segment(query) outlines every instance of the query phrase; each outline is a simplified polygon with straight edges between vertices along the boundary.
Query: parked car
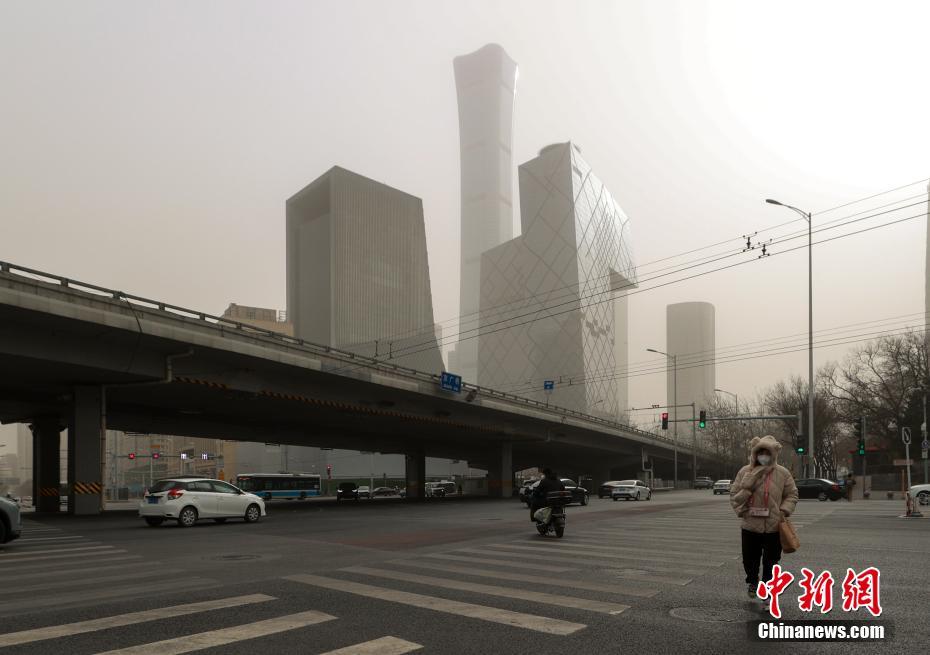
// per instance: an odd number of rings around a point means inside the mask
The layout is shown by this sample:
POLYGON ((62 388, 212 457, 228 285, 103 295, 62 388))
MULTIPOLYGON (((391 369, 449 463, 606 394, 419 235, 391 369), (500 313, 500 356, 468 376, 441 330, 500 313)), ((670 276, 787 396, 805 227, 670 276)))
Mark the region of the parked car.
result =
MULTIPOLYGON (((565 490, 571 492, 572 496, 572 503, 576 502, 583 506, 588 504, 589 500, 589 492, 583 487, 578 486, 575 481, 567 478, 559 478, 565 487, 565 490)), ((529 506, 531 503, 531 498, 532 494, 539 482, 538 480, 531 484, 527 490, 525 503, 529 506)))
POLYGON ((919 484, 911 486, 908 490, 908 494, 922 505, 926 505, 930 504, 930 484, 919 484))
POLYGON ((835 482, 825 479, 798 479, 796 482, 800 499, 810 498, 816 498, 821 501, 829 500, 834 501, 838 500, 843 497, 843 491, 841 486, 835 482))
POLYGON ((372 492, 372 497, 385 496, 393 496, 398 494, 396 489, 384 486, 376 487, 372 492))
POLYGON ((258 522, 266 514, 265 503, 259 496, 244 491, 224 481, 206 478, 193 479, 186 477, 157 480, 145 494, 139 506, 139 514, 150 527, 160 526, 165 520, 175 519, 181 527, 192 527, 199 519, 211 519, 221 524, 230 518, 241 518, 250 523, 258 522))
POLYGON ((696 477, 694 483, 694 489, 712 489, 714 485, 714 481, 709 477, 696 477))
POLYGON ((363 486, 359 486, 357 490, 357 494, 358 498, 366 498, 371 499, 371 490, 369 486, 365 485, 363 486))
POLYGON ((607 481, 602 484, 598 489, 598 498, 609 498, 614 488, 615 488, 621 484, 621 481, 607 481))
POLYGON ((651 489, 643 482, 639 480, 626 480, 620 482, 620 484, 613 489, 611 496, 614 501, 622 499, 627 500, 651 500, 651 489))
POLYGON ((358 488, 356 484, 352 482, 344 482, 339 484, 336 494, 337 501, 345 499, 352 499, 357 501, 359 498, 358 488))
POLYGON ((714 495, 723 494, 729 494, 729 490, 732 483, 731 479, 723 479, 716 481, 713 485, 712 490, 714 495))
POLYGON ((518 495, 521 502, 530 505, 530 500, 531 488, 533 488, 538 481, 538 479, 529 479, 524 481, 520 487, 518 495))
POLYGON ((0 497, 0 544, 6 543, 17 538, 21 535, 22 526, 20 509, 17 503, 6 498, 0 497))

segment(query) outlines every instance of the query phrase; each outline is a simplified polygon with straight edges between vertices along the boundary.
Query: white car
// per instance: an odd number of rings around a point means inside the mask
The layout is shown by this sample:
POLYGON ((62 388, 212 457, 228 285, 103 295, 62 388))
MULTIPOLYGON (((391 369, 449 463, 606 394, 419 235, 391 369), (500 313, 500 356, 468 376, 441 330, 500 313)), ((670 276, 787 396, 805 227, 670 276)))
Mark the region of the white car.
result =
POLYGON ((258 522, 266 513, 264 501, 257 495, 245 492, 226 482, 207 478, 186 477, 157 480, 146 493, 139 506, 139 516, 143 518, 150 527, 160 526, 167 519, 176 520, 181 527, 192 527, 199 519, 212 519, 219 523, 225 522, 229 518, 241 518, 248 522, 258 522))
POLYGON ((615 501, 620 499, 631 500, 651 500, 651 489, 645 485, 645 483, 639 480, 625 480, 620 482, 611 490, 611 498, 615 501))
POLYGON ((908 493, 911 497, 917 500, 919 504, 924 505, 930 504, 930 484, 921 484, 917 485, 914 485, 909 488, 908 493))
POLYGON ((713 485, 712 490, 714 495, 723 494, 729 494, 729 491, 732 481, 728 479, 717 480, 713 485))

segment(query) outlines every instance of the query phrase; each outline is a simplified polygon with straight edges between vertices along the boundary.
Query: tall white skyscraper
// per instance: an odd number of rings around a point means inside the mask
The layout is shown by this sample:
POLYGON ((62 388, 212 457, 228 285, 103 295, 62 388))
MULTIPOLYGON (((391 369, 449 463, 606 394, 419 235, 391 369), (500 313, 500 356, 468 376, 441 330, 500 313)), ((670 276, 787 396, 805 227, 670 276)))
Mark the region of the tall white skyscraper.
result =
MULTIPOLYGON (((715 385, 715 308, 713 304, 705 302, 685 302, 667 305, 667 352, 671 355, 677 355, 677 397, 679 405, 685 405, 693 402, 697 404, 696 411, 700 411, 701 405, 713 397, 715 385)), ((674 381, 674 372, 670 361, 667 379, 667 392, 668 404, 672 403, 675 396, 674 381)), ((681 418, 690 417, 690 408, 679 408, 681 418)))
POLYGON ((458 102, 460 143, 461 221, 460 334, 466 339, 459 342, 450 357, 450 369, 462 375, 466 381, 475 382, 477 378, 477 338, 473 338, 477 329, 480 298, 481 258, 483 253, 513 238, 512 175, 512 125, 517 65, 498 44, 488 44, 474 52, 453 59, 458 102))
POLYGON ((630 221, 603 183, 596 177, 576 146, 568 141, 543 148, 537 158, 519 166, 522 235, 487 252, 482 256, 481 283, 482 324, 487 328, 479 338, 479 384, 615 420, 622 418, 627 405, 627 292, 637 285, 631 245, 630 221), (553 381, 552 390, 545 389, 544 381, 553 381))

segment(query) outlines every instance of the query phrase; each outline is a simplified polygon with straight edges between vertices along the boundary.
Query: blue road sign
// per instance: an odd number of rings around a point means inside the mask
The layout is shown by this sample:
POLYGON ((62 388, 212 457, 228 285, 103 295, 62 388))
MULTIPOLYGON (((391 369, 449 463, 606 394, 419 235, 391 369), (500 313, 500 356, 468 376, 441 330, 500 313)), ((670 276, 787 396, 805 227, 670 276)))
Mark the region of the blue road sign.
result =
POLYGON ((441 372, 441 389, 447 390, 459 393, 461 390, 461 383, 462 379, 461 376, 446 372, 441 372))
POLYGON ((549 391, 553 390, 554 388, 554 381, 550 380, 546 380, 545 382, 544 380, 544 390, 549 391))

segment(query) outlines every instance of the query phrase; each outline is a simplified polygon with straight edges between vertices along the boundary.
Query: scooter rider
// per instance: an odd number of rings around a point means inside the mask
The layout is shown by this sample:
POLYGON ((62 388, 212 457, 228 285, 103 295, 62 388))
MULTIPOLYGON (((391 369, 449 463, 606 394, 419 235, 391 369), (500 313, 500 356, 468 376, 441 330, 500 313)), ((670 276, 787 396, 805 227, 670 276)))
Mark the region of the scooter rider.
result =
POLYGON ((538 509, 548 506, 547 495, 549 492, 565 490, 565 486, 550 468, 546 468, 543 472, 544 476, 539 482, 534 489, 531 497, 530 514, 531 521, 535 521, 533 516, 538 509))

